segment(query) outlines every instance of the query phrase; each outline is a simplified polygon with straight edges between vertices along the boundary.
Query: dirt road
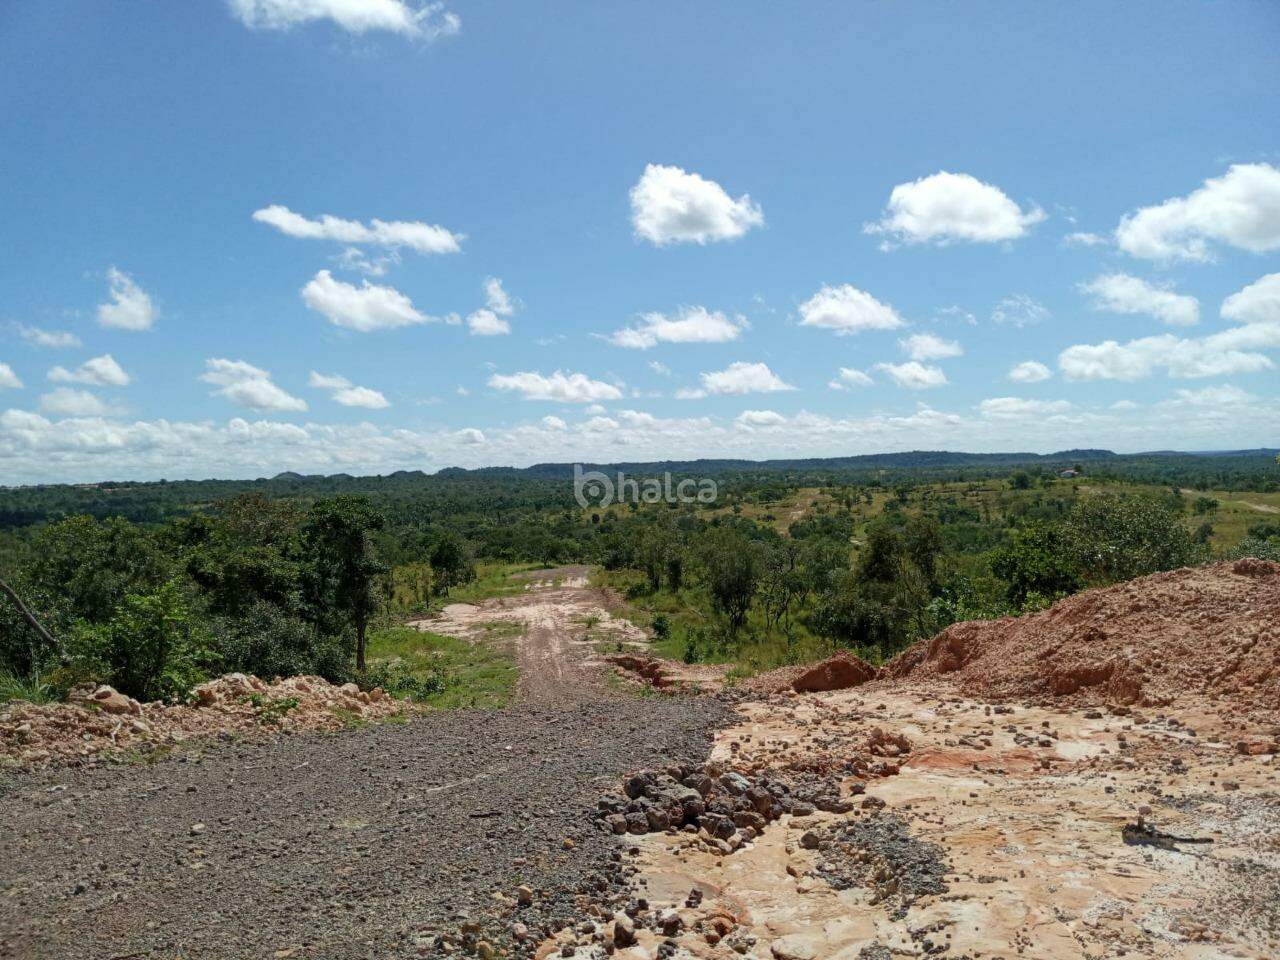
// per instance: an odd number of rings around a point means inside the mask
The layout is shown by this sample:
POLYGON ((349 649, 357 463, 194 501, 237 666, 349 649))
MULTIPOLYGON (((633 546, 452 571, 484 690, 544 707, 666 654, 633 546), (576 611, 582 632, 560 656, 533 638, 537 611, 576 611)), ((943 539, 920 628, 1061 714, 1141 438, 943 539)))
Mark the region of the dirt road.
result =
POLYGON ((328 735, 299 735, 263 743, 205 743, 154 763, 0 775, 0 957, 13 958, 372 958, 440 956, 437 936, 475 927, 476 935, 527 956, 542 932, 577 917, 575 895, 590 889, 598 899, 625 888, 612 840, 597 830, 589 811, 632 768, 706 756, 710 731, 724 720, 723 707, 708 699, 622 699, 589 674, 579 618, 593 597, 578 573, 556 571, 500 605, 532 626, 520 643, 523 701, 504 711, 438 713, 401 725, 371 726, 328 735), (518 907, 512 899, 521 883, 533 890, 533 904, 518 907), (517 921, 530 930, 523 946, 513 938, 517 921))
POLYGON ((597 642, 639 648, 645 645, 645 634, 629 622, 611 615, 617 603, 608 591, 588 585, 588 566, 567 566, 517 575, 525 589, 517 595, 491 599, 479 604, 450 604, 438 616, 409 624, 421 630, 469 638, 481 636, 485 624, 510 623, 520 626, 516 649, 520 672, 519 700, 528 703, 561 703, 578 702, 608 695, 599 661, 594 655, 597 642))

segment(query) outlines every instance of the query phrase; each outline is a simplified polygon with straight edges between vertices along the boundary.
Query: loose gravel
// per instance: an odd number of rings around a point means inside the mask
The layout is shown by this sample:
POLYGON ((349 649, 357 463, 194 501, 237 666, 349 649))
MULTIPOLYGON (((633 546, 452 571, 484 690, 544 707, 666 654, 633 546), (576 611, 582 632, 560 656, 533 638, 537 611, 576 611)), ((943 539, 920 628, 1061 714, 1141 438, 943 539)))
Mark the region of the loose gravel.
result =
POLYGON ((616 698, 426 715, 413 721, 325 734, 298 734, 267 742, 206 744, 148 764, 10 774, 0 778, 0 958, 284 957, 333 959, 438 956, 446 950, 442 937, 467 950, 482 940, 527 957, 539 936, 581 916, 582 898, 609 904, 629 895, 615 840, 596 825, 595 802, 634 769, 706 761, 713 731, 728 719, 726 706, 710 698, 675 697, 647 699, 616 698))

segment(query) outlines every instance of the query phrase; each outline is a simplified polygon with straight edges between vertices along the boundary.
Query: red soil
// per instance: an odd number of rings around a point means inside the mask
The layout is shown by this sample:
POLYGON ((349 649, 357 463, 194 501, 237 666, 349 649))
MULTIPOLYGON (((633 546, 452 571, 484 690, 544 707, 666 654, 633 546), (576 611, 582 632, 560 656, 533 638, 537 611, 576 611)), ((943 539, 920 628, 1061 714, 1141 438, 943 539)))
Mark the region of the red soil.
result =
POLYGON ((986 699, 1022 699, 1160 706, 1187 694, 1220 698, 1255 707, 1280 710, 1280 564, 1250 559, 1162 573, 1067 598, 1044 611, 1017 618, 959 623, 901 653, 882 670, 881 679, 946 680, 963 695, 986 699))

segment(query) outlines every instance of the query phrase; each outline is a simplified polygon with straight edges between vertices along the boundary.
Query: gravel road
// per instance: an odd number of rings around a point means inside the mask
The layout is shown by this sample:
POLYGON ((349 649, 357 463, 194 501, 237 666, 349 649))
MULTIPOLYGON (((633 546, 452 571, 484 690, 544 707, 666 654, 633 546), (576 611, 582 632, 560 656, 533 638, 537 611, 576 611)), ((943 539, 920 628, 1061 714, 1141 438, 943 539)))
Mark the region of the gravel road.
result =
POLYGON ((403 724, 372 726, 336 734, 297 735, 266 742, 204 744, 151 764, 6 775, 0 782, 0 957, 31 958, 377 958, 439 956, 436 937, 476 923, 480 936, 527 954, 540 931, 581 915, 574 899, 586 891, 599 900, 626 893, 614 839, 597 831, 590 813, 599 795, 616 789, 621 776, 635 769, 706 758, 712 731, 725 720, 725 708, 715 700, 689 697, 641 699, 610 695, 604 684, 589 685, 598 696, 583 696, 581 684, 558 704, 546 675, 581 680, 578 669, 559 671, 552 658, 543 658, 549 669, 538 681, 539 698, 499 711, 437 713, 403 724), (501 903, 494 893, 515 897, 521 883, 535 891, 531 906, 501 903), (515 946, 511 931, 517 921, 528 927, 531 940, 515 946))

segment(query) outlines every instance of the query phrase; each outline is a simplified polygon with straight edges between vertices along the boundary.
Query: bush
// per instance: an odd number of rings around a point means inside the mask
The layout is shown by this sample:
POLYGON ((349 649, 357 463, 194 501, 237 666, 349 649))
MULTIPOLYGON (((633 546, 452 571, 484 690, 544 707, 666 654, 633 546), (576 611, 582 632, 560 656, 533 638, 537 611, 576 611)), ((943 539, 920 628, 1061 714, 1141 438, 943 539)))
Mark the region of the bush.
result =
POLYGON ((350 678, 349 651, 351 647, 350 637, 325 635, 313 624, 293 616, 270 602, 259 600, 252 603, 239 616, 218 618, 213 622, 212 631, 221 669, 248 673, 267 679, 297 675, 318 675, 332 682, 345 682, 350 678))
POLYGON ((666 640, 670 634, 670 620, 663 614, 658 614, 653 619, 651 626, 655 639, 660 640, 666 640))
POLYGON ((448 679, 441 671, 434 671, 424 674, 416 674, 408 670, 400 661, 374 661, 364 673, 357 676, 356 681, 362 689, 370 690, 378 686, 394 697, 409 697, 418 702, 424 701, 431 696, 443 692, 448 685, 448 679))
POLYGON ((1169 503, 1141 497, 1096 496, 1083 499, 1074 508, 1063 526, 1063 541, 1067 556, 1088 585, 1106 585, 1203 561, 1207 556, 1207 549, 1194 541, 1169 503))
POLYGON ((72 635, 71 656, 74 663, 97 680, 111 685, 121 692, 140 700, 175 699, 186 695, 193 686, 207 677, 214 658, 207 636, 195 623, 176 582, 169 582, 152 593, 127 595, 106 623, 96 625, 81 623, 72 635))
POLYGON ((1080 578, 1072 560, 1066 556, 1062 535, 1056 527, 1041 525, 1035 525, 1015 531, 1009 543, 993 552, 991 559, 991 570, 1006 583, 1006 598, 1018 608, 1024 607, 1030 595, 1035 594, 1044 597, 1058 597, 1077 591, 1080 586, 1080 578))

